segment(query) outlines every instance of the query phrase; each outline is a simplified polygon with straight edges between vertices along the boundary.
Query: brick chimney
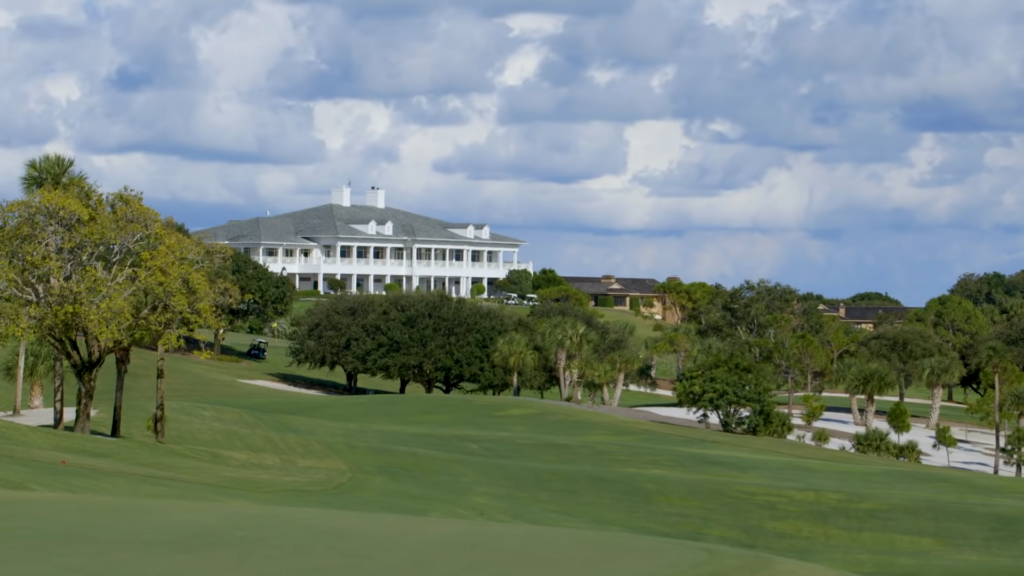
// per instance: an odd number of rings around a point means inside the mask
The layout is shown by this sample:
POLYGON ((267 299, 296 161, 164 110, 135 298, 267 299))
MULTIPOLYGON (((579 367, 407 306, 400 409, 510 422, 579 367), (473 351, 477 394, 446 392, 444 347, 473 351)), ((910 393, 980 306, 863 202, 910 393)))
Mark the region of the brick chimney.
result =
POLYGON ((844 303, 839 304, 839 317, 841 318, 845 318, 846 316, 846 308, 844 303))
POLYGON ((616 277, 614 275, 610 274, 606 274, 601 277, 601 282, 606 283, 613 283, 616 281, 616 277))

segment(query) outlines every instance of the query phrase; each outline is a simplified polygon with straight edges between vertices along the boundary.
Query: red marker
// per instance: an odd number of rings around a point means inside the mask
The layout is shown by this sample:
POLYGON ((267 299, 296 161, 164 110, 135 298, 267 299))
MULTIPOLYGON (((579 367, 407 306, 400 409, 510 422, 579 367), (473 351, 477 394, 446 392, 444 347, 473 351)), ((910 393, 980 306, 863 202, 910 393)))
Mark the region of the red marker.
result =
POLYGON ((66 460, 62 460, 61 463, 63 465, 65 465, 66 464, 66 460))

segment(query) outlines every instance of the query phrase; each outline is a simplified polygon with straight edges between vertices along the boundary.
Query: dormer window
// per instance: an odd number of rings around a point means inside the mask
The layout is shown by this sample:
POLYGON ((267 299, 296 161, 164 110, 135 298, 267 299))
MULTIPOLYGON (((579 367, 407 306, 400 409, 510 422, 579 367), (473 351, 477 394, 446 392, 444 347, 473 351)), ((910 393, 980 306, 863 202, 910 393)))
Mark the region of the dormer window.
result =
POLYGON ((367 226, 367 230, 365 231, 369 234, 376 234, 377 232, 377 225, 375 221, 371 219, 371 221, 367 226))
POLYGON ((393 224, 390 220, 386 223, 382 227, 381 233, 385 235, 393 235, 393 224))

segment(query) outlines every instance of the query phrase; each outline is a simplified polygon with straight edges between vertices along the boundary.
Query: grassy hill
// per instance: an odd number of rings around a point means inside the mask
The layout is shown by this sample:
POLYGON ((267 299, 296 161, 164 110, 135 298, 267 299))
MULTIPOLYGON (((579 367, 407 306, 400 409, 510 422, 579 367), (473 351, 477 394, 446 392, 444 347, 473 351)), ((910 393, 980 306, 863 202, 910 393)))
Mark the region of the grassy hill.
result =
MULTIPOLYGON (((87 437, 0 422, 0 539, 6 551, 3 568, 13 574, 253 574, 664 574, 1017 574, 1024 556, 1024 481, 906 464, 768 439, 749 438, 619 418, 531 399, 458 395, 408 395, 314 396, 245 385, 237 379, 276 378, 334 380, 325 373, 287 367, 281 342, 272 341, 268 363, 231 363, 180 356, 168 360, 169 444, 159 447, 144 432, 152 402, 154 354, 136 350, 126 392, 126 439, 87 437)), ((102 376, 96 430, 108 428, 113 376, 111 365, 102 376)), ((392 384, 368 379, 362 385, 388 392, 392 384)), ((228 344, 242 349, 248 337, 232 335, 228 344)), ((0 399, 13 398, 10 384, 0 383, 0 399)))

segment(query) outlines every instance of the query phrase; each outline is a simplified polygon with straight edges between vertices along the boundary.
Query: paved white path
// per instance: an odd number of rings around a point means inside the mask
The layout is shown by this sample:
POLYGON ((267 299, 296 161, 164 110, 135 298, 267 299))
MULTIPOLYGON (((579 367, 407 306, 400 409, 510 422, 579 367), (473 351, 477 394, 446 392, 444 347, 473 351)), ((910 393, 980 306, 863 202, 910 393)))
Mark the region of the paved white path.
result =
MULTIPOLYGON (((994 460, 994 432, 988 430, 952 425, 951 430, 958 442, 958 446, 949 450, 950 467, 979 472, 991 473, 994 460)), ((945 449, 933 449, 934 432, 914 423, 911 432, 902 436, 902 441, 915 440, 922 451, 922 462, 927 465, 947 466, 945 449)), ((824 417, 815 424, 815 428, 821 428, 853 434, 865 428, 853 425, 852 416, 842 413, 826 412, 824 417)), ((639 409, 665 416, 697 421, 698 417, 697 412, 684 408, 668 407, 644 407, 639 409)), ((850 448, 850 442, 834 438, 826 448, 837 450, 841 447, 850 448)), ((1000 476, 1014 476, 1014 468, 1000 463, 1000 476)), ((876 417, 874 426, 885 430, 889 430, 884 420, 876 417)), ((810 433, 796 431, 788 437, 795 442, 797 434, 807 434, 806 442, 810 444, 810 433)), ((799 419, 800 411, 794 410, 794 423, 803 425, 799 419)), ((711 423, 718 423, 717 419, 712 416, 711 423)))
MULTIPOLYGON (((53 422, 53 408, 42 408, 44 409, 23 410, 20 416, 15 416, 10 412, 0 412, 0 420, 31 426, 52 426, 53 422)), ((73 423, 76 417, 76 408, 64 408, 64 421, 67 423, 73 423)), ((99 410, 93 409, 92 416, 98 414, 99 410)))

